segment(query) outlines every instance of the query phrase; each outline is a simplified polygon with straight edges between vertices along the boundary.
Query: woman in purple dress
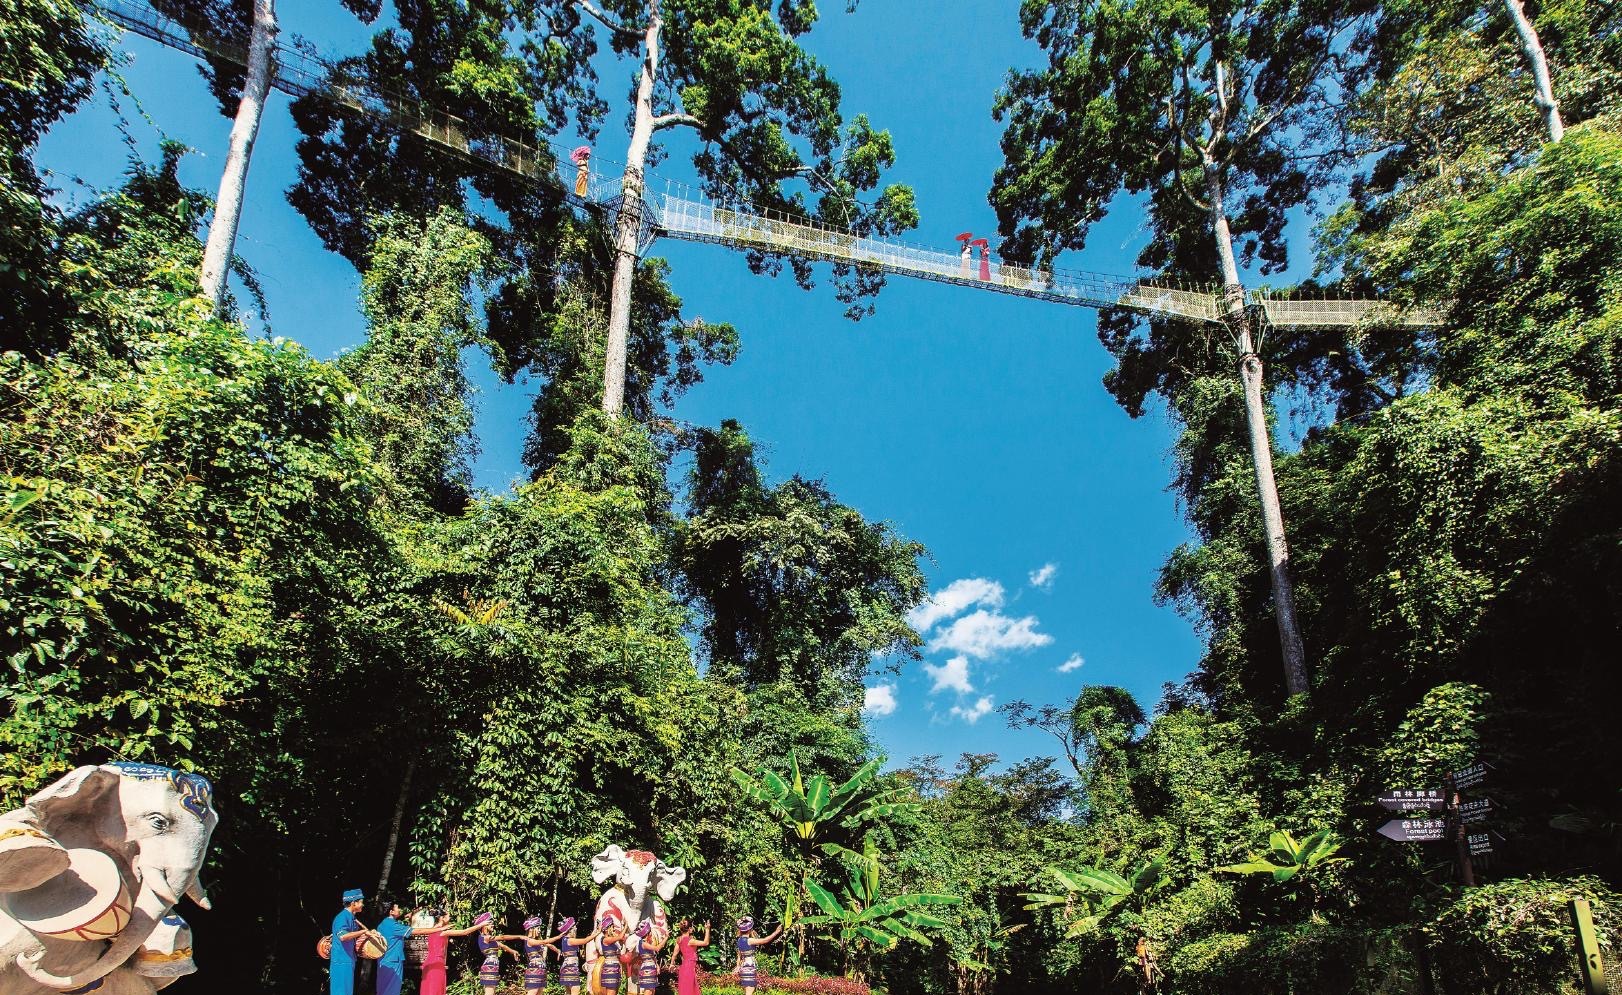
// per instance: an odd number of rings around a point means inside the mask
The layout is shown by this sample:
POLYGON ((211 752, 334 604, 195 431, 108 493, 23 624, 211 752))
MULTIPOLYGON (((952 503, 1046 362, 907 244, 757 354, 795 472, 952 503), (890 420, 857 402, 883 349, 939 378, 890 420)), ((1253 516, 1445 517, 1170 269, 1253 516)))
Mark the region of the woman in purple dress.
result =
POLYGON ((753 918, 745 917, 738 921, 738 937, 737 944, 738 958, 736 972, 745 995, 754 995, 757 982, 757 966, 755 949, 773 941, 781 934, 782 928, 781 924, 765 937, 755 937, 753 918))
POLYGON ((572 917, 566 917, 557 924, 557 932, 560 938, 560 982, 569 995, 578 995, 582 982, 581 961, 585 947, 600 934, 600 930, 595 930, 584 938, 577 938, 573 934, 577 921, 572 917))
POLYGON ((651 919, 643 919, 634 932, 634 938, 630 944, 631 951, 635 958, 635 987, 641 995, 653 995, 659 984, 658 948, 651 940, 652 928, 653 924, 651 919))
POLYGON ((523 924, 524 934, 496 936, 497 941, 522 941, 526 960, 524 974, 524 989, 528 994, 545 991, 547 978, 547 952, 559 953, 558 947, 554 945, 562 934, 544 939, 541 934, 544 921, 540 916, 527 918, 523 924))
POLYGON ((599 962, 596 989, 596 995, 617 995, 621 986, 622 972, 621 956, 623 943, 626 934, 623 926, 617 918, 610 916, 604 916, 600 924, 601 938, 601 958, 599 962))
POLYGON ((488 993, 494 993, 499 986, 501 969, 500 958, 503 951, 518 957, 517 951, 505 945, 496 934, 492 914, 487 912, 479 915, 473 923, 480 931, 474 936, 479 950, 484 958, 479 970, 479 984, 488 993))

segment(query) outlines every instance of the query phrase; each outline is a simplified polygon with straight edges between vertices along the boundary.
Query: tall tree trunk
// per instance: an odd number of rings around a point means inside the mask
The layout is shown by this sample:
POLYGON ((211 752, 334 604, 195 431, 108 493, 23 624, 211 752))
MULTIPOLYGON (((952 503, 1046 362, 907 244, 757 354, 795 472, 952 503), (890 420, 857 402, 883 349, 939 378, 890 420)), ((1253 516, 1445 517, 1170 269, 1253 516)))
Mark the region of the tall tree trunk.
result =
POLYGON ((254 0, 254 14, 248 54, 247 74, 230 135, 228 152, 204 253, 201 274, 202 291, 212 303, 216 314, 222 308, 227 286, 227 277, 239 226, 247 174, 272 77, 272 58, 277 30, 273 0, 254 0))
POLYGON ((557 923, 556 912, 559 884, 562 874, 562 868, 557 866, 554 870, 554 881, 547 923, 543 924, 543 932, 550 933, 553 927, 557 923))
POLYGON ((1551 75, 1545 53, 1537 32, 1525 12, 1522 0, 1505 0, 1506 7, 1519 35, 1523 52, 1532 70, 1535 84, 1534 101, 1543 113, 1550 143, 1559 142, 1563 136, 1564 127, 1558 104, 1553 92, 1551 75))
POLYGON ((1223 273, 1225 318, 1237 341, 1240 375, 1244 396, 1247 428, 1256 484, 1262 510, 1269 559, 1271 589, 1288 693, 1293 695, 1309 693, 1304 650, 1297 624, 1287 542, 1274 471, 1264 401, 1264 368, 1256 349, 1232 244, 1232 238, 1223 200, 1225 187, 1219 166, 1207 160, 1205 170, 1216 245, 1223 273))
POLYGON ((654 130, 653 97, 659 59, 662 22, 660 0, 649 0, 649 21, 644 30, 644 54, 634 110, 633 129, 623 176, 621 206, 616 222, 615 251, 605 363, 603 409, 610 417, 617 418, 623 409, 633 282, 639 257, 639 237, 643 211, 645 163, 654 130))
MULTIPOLYGON (((409 793, 416 763, 413 758, 407 765, 398 796, 392 819, 390 832, 381 870, 379 885, 375 894, 382 896, 387 889, 409 793)), ((386 907, 382 914, 387 915, 386 907)))

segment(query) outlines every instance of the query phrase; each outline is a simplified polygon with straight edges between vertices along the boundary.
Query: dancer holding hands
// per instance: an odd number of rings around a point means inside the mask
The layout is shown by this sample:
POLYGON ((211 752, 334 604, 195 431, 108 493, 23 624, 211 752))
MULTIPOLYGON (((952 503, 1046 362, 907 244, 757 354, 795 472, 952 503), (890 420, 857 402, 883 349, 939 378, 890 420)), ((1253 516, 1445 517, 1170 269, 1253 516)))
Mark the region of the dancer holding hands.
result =
POLYGON ((678 938, 676 943, 677 995, 701 995, 697 978, 698 960, 697 949, 710 946, 711 941, 711 925, 707 920, 704 924, 704 935, 702 941, 694 940, 692 933, 692 922, 688 919, 682 919, 677 925, 678 938))
POLYGON ((511 954, 516 960, 519 956, 518 952, 502 942, 502 937, 496 935, 492 913, 486 912, 480 914, 474 921, 474 926, 478 931, 475 937, 480 953, 484 955, 484 959, 479 970, 479 984, 488 993, 493 993, 499 987, 501 969, 500 960, 502 951, 511 954))
POLYGON ((554 942, 562 939, 562 933, 548 938, 542 938, 544 920, 539 916, 533 916, 523 922, 524 934, 504 935, 494 938, 499 941, 522 941, 526 962, 524 974, 524 991, 535 993, 545 991, 547 978, 547 950, 555 954, 561 953, 554 942))
POLYGON ((783 932, 781 924, 765 937, 755 937, 754 932, 754 922, 752 918, 745 916, 738 921, 738 934, 737 947, 738 955, 736 972, 745 995, 754 995, 757 982, 757 972, 756 949, 774 941, 783 932))
POLYGON ((560 982, 565 989, 568 995, 578 995, 582 983, 581 960, 584 950, 589 943, 600 935, 601 929, 595 929, 584 938, 578 938, 573 935, 577 921, 572 917, 566 917, 557 924, 560 947, 560 982))

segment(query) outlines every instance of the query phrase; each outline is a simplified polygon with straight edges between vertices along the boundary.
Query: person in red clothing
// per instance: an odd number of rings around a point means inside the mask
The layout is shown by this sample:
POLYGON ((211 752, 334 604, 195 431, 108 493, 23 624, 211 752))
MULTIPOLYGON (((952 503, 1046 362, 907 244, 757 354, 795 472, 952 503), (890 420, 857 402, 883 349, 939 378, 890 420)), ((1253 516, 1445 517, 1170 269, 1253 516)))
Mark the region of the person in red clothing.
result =
POLYGON ((710 946, 710 924, 707 920, 704 924, 704 935, 702 941, 695 940, 692 935, 692 922, 683 918, 677 925, 678 938, 676 943, 677 971, 677 995, 699 995, 700 990, 697 978, 698 960, 697 949, 710 946))
POLYGON ((427 947, 421 966, 420 995, 445 995, 447 986, 447 954, 449 938, 466 936, 476 931, 480 927, 474 926, 459 930, 449 929, 449 915, 439 910, 432 910, 436 921, 435 931, 427 934, 427 947))

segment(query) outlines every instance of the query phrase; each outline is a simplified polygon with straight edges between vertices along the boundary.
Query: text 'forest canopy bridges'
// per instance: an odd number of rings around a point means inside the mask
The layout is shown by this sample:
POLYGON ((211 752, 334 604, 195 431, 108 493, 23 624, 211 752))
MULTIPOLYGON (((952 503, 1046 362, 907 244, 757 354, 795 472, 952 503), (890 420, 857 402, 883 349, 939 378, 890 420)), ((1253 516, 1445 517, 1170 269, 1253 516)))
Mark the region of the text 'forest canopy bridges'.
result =
MULTIPOLYGON (((1117 307, 1156 317, 1220 325, 1225 309, 1221 289, 1050 268, 1038 269, 992 261, 982 240, 978 260, 968 250, 956 253, 857 235, 808 218, 719 206, 673 182, 658 193, 648 183, 642 222, 648 238, 661 236, 853 266, 891 274, 1065 304, 1099 308, 1117 307)), ((579 209, 604 211, 620 204, 620 176, 576 169, 562 149, 504 136, 478 137, 455 116, 387 91, 299 48, 276 44, 272 86, 295 97, 316 96, 348 112, 388 123, 454 154, 544 186, 579 209)), ((1321 298, 1251 291, 1246 302, 1271 325, 1295 327, 1350 327, 1367 324, 1429 326, 1441 324, 1441 314, 1427 309, 1401 309, 1374 299, 1321 298)), ((184 23, 139 0, 101 0, 95 5, 110 21, 161 44, 193 55, 246 64, 246 41, 223 38, 210 25, 184 23)))

